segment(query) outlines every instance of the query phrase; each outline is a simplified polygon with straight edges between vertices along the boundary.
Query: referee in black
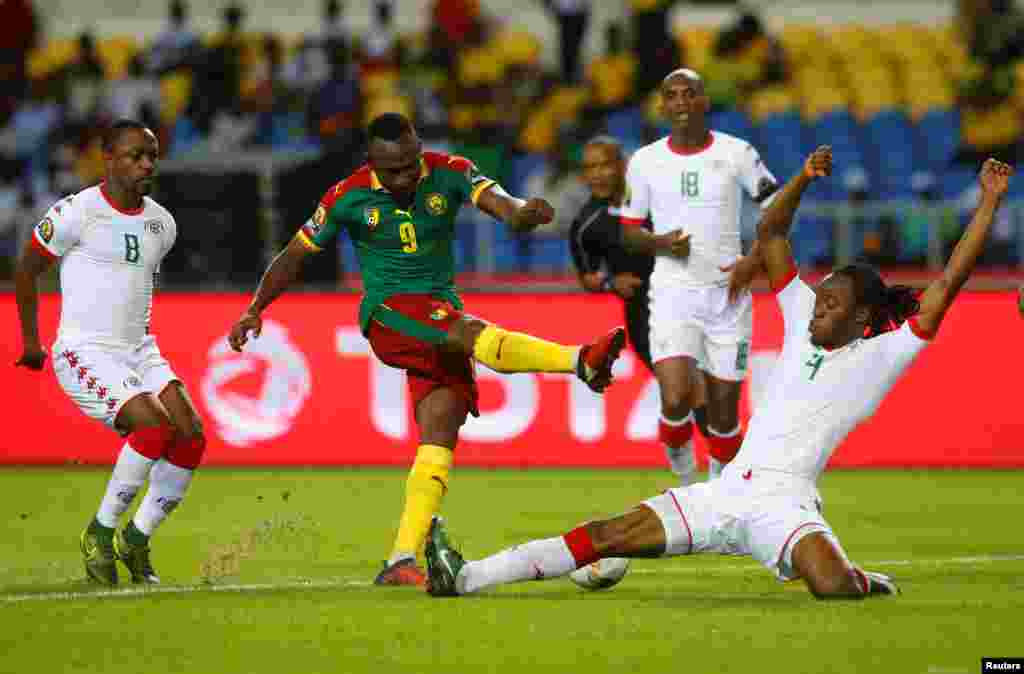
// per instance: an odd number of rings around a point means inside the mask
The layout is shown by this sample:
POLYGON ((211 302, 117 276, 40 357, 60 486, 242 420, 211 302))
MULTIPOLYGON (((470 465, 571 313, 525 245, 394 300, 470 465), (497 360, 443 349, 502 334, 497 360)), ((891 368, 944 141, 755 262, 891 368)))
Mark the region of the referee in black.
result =
MULTIPOLYGON (((649 345, 649 278, 654 266, 654 256, 628 252, 622 245, 622 231, 618 211, 624 199, 626 187, 625 179, 626 163, 621 143, 611 136, 600 135, 587 142, 582 151, 582 179, 591 191, 591 197, 572 221, 569 233, 570 249, 581 285, 590 292, 612 292, 623 300, 628 337, 634 351, 653 374, 649 345)), ((706 434, 705 399, 704 387, 698 384, 693 409, 696 423, 702 434, 706 434)), ((650 220, 644 226, 651 230, 650 220)))

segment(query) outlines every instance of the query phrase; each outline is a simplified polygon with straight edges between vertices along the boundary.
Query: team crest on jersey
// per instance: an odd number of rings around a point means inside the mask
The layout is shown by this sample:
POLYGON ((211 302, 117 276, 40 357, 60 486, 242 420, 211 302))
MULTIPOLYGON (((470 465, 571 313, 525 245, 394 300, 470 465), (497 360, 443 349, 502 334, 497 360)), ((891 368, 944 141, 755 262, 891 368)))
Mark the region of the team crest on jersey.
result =
POLYGON ((437 192, 427 195, 425 202, 426 208, 429 213, 434 216, 439 216, 443 214, 447 211, 448 204, 445 196, 437 192))
POLYGON ((46 217, 38 224, 37 229, 41 238, 44 242, 48 243, 52 240, 54 232, 54 228, 52 220, 48 217, 46 217))
POLYGON ((380 222, 380 212, 378 208, 373 207, 364 209, 364 217, 367 226, 370 230, 374 230, 380 222))
POLYGON ((449 315, 446 309, 442 307, 437 307, 439 308, 434 309, 430 315, 431 320, 439 321, 444 319, 449 315))
POLYGON ((155 235, 158 235, 162 233, 164 229, 164 223, 160 220, 153 219, 145 221, 144 226, 145 231, 155 235))
POLYGON ((314 233, 319 233, 326 221, 326 210, 322 204, 317 207, 311 221, 314 233))

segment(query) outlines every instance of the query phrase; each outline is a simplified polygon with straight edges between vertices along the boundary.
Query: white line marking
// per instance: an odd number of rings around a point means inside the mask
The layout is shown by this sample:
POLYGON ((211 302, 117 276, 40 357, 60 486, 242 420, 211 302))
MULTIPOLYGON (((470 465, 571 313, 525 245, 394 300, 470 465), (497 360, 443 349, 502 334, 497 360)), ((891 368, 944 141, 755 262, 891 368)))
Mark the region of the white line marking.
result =
MULTIPOLYGON (((14 594, 0 595, 0 603, 10 604, 37 601, 68 601, 113 599, 153 595, 170 595, 202 593, 239 593, 304 589, 359 588, 372 587, 372 581, 340 578, 336 579, 306 580, 278 583, 247 583, 216 585, 167 585, 105 590, 14 594)), ((897 560, 886 560, 863 562, 863 566, 879 568, 884 571, 886 567, 901 566, 931 566, 936 567, 1018 561, 1024 561, 1024 554, 1005 554, 956 557, 943 559, 897 560)), ((633 569, 631 573, 646 575, 692 573, 699 571, 703 575, 728 575, 756 571, 756 567, 747 565, 711 567, 663 566, 655 568, 633 569)))

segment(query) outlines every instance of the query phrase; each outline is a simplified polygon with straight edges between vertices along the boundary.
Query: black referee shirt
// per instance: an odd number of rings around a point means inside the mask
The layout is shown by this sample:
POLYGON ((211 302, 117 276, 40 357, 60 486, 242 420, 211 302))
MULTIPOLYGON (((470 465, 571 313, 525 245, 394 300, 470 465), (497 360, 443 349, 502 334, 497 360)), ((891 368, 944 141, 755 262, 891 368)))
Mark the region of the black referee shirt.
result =
MULTIPOLYGON (((577 270, 582 274, 597 272, 605 265, 610 276, 622 273, 632 273, 647 281, 654 267, 654 256, 629 253, 622 245, 622 227, 618 215, 609 214, 609 201, 592 197, 581 209, 572 223, 569 231, 570 249, 577 270)), ((645 228, 652 229, 649 221, 644 224, 645 228)))

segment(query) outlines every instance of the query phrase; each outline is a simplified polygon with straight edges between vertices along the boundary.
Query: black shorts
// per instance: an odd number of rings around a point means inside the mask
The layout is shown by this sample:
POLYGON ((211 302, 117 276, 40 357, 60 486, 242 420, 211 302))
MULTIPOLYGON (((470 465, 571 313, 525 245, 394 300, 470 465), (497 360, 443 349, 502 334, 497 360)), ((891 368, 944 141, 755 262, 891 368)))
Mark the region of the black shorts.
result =
POLYGON ((624 301, 624 312, 627 331, 630 344, 636 354, 648 369, 653 372, 650 353, 650 330, 649 321, 650 315, 648 291, 649 286, 645 282, 631 299, 624 301))

